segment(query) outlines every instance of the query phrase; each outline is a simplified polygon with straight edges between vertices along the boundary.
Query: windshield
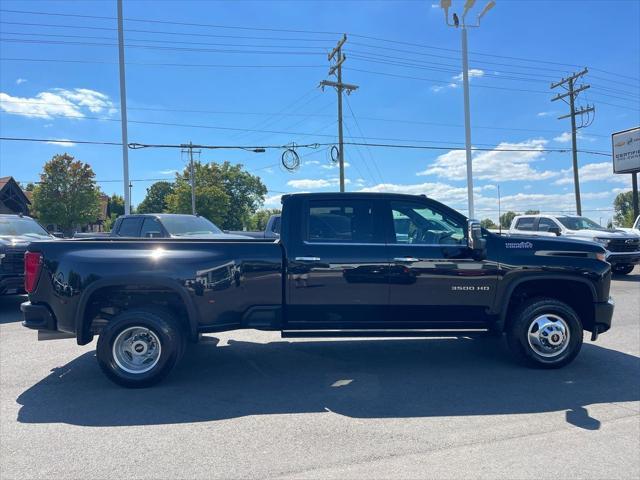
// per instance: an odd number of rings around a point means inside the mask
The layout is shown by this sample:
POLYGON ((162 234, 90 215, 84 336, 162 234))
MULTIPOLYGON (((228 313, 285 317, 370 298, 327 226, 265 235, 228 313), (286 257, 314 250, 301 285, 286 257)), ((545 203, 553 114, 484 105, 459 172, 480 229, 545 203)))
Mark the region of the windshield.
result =
POLYGON ((592 230, 600 230, 604 231, 607 230, 595 222, 585 217, 558 217, 558 219, 567 229, 574 230, 583 230, 587 229, 592 230))
POLYGON ((8 218, 0 218, 0 236, 21 236, 44 237, 49 238, 50 236, 44 228, 31 218, 22 218, 18 217, 8 218))
POLYGON ((185 216, 164 216, 160 218, 161 221, 171 236, 183 236, 209 234, 219 234, 223 233, 218 227, 204 217, 192 216, 185 215, 185 216))

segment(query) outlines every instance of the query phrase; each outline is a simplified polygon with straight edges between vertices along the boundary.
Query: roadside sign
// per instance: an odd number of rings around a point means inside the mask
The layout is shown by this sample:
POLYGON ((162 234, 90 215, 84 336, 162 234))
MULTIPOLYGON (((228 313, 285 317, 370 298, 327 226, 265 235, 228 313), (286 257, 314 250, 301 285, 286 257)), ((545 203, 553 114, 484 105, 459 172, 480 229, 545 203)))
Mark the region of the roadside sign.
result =
POLYGON ((618 132, 612 134, 612 144, 613 172, 617 174, 640 172, 640 126, 634 128, 618 132))

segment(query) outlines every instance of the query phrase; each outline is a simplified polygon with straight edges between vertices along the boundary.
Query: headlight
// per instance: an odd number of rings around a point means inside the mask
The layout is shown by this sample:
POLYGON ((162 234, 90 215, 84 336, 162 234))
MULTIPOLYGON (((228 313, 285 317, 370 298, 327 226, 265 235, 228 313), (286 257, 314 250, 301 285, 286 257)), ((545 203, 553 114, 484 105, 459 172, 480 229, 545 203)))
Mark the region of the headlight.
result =
POLYGON ((610 241, 609 239, 595 237, 593 240, 598 243, 602 245, 606 248, 609 245, 610 241))

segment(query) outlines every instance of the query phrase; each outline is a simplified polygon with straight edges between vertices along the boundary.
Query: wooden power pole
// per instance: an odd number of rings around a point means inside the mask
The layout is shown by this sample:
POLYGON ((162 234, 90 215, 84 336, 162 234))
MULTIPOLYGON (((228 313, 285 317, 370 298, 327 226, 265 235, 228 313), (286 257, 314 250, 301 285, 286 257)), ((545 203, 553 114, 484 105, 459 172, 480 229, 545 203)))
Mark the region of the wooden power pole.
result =
POLYGON ((355 85, 342 83, 342 65, 347 58, 342 52, 342 47, 347 39, 346 33, 331 53, 328 54, 328 60, 330 61, 335 58, 335 63, 329 68, 329 75, 337 74, 337 82, 326 80, 320 81, 320 86, 324 91, 324 87, 329 86, 336 88, 338 96, 338 126, 339 154, 340 186, 340 192, 345 192, 344 157, 343 122, 342 105, 342 96, 343 90, 349 94, 359 87, 355 85))
POLYGON ((551 85, 551 90, 561 86, 565 88, 566 92, 555 96, 551 101, 563 100, 570 106, 570 113, 557 117, 560 119, 571 118, 572 152, 573 164, 574 186, 576 202, 576 211, 577 215, 582 215, 580 190, 579 179, 579 171, 577 151, 577 129, 588 126, 593 121, 593 117, 588 114, 595 112, 595 108, 589 105, 576 109, 575 102, 577 95, 591 86, 585 85, 576 86, 576 80, 588 73, 588 68, 585 69, 559 81, 551 85), (577 127, 576 122, 577 115, 581 120, 581 125, 577 127), (587 122, 583 121, 583 115, 587 115, 587 122))

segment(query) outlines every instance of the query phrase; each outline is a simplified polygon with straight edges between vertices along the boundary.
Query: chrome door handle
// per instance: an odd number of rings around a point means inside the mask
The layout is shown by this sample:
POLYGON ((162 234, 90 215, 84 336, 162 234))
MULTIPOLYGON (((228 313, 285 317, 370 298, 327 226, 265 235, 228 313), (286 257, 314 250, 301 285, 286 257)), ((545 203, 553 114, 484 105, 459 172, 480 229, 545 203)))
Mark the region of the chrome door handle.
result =
POLYGON ((304 262, 318 262, 321 260, 320 257, 295 257, 296 262, 297 261, 304 262))
POLYGON ((413 257, 397 257, 393 259, 395 262, 408 263, 414 262, 418 262, 421 260, 420 259, 413 257))

